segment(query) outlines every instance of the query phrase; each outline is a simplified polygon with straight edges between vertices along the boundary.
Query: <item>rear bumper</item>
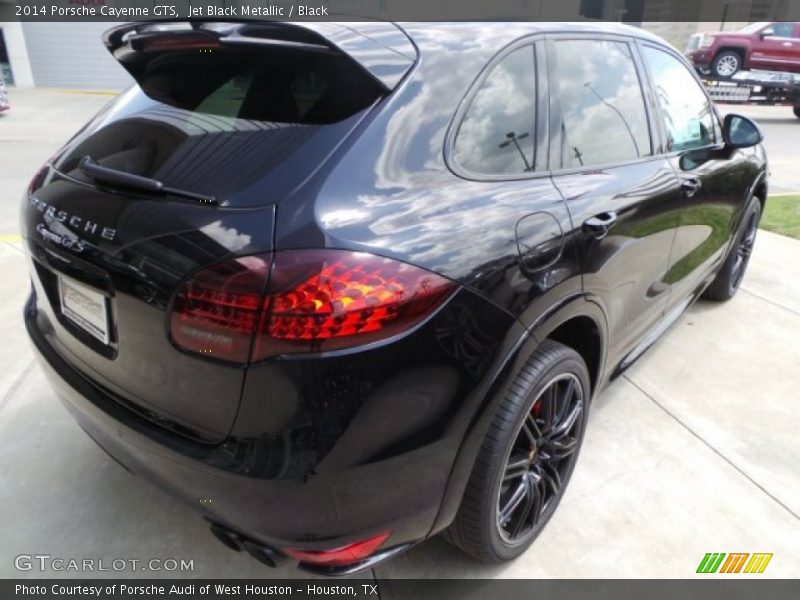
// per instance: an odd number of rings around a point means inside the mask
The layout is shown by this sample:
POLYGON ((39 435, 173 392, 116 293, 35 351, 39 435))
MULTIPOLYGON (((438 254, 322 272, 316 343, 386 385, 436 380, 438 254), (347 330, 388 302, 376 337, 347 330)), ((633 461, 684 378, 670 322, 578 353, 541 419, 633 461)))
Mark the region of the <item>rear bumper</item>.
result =
MULTIPOLYGON (((183 500, 206 519, 280 555, 279 548, 288 547, 310 549, 334 548, 388 529, 394 533, 374 555, 360 563, 338 567, 299 566, 305 570, 326 575, 346 575, 369 567, 401 552, 428 534, 438 513, 440 496, 434 502, 423 477, 416 486, 407 469, 400 467, 394 472, 381 466, 385 486, 373 487, 373 494, 391 496, 395 510, 376 515, 373 498, 365 498, 363 505, 338 503, 338 487, 354 487, 356 480, 375 479, 367 467, 340 472, 332 476, 308 477, 305 481, 292 479, 262 479, 228 471, 225 456, 236 452, 235 441, 229 440, 217 446, 209 446, 187 440, 165 430, 119 404, 114 398, 65 362, 47 342, 39 327, 35 298, 32 294, 25 307, 24 319, 37 359, 49 382, 68 410, 87 434, 124 468, 153 482, 170 494, 183 500), (375 522, 375 527, 366 526, 369 521, 375 522)), ((442 484, 446 483, 448 471, 440 472, 442 484)))
POLYGON ((391 536, 362 564, 333 568, 308 568, 329 575, 346 574, 391 556, 449 524, 457 505, 443 507, 443 499, 465 485, 469 470, 453 476, 453 468, 462 453, 462 443, 474 426, 477 416, 488 408, 485 397, 508 353, 503 341, 517 339, 506 335, 514 321, 471 292, 461 291, 433 318, 410 335, 386 345, 344 355, 320 355, 306 359, 267 361, 249 368, 236 423, 227 438, 215 445, 192 440, 133 410, 112 393, 71 365, 48 340, 53 326, 45 310, 38 310, 35 291, 25 307, 25 324, 40 363, 51 384, 77 422, 104 450, 131 472, 144 477, 185 502, 210 521, 268 549, 326 550, 339 547, 391 530, 391 536), (456 321, 466 337, 461 346, 440 332, 456 321))

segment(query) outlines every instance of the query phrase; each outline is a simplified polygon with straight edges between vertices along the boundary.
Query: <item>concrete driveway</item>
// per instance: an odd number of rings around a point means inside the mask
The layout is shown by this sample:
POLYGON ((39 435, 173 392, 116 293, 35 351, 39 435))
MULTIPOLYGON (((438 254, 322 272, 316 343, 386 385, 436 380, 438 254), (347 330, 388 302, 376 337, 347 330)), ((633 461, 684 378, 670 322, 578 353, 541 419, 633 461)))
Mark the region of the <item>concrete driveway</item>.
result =
MULTIPOLYGON (((595 402, 582 455, 569 491, 552 521, 531 550, 515 562, 499 567, 481 566, 437 538, 374 570, 375 578, 406 577, 676 577, 691 577, 706 552, 769 552, 775 555, 762 577, 800 577, 800 411, 796 405, 800 379, 800 242, 762 231, 740 295, 725 305, 700 302, 642 360, 595 402)), ((42 577, 40 571, 17 572, 14 556, 39 553, 65 558, 170 558, 194 560, 194 577, 302 577, 292 569, 269 570, 246 555, 233 553, 213 539, 201 518, 154 487, 122 470, 91 442, 61 407, 33 362, 19 315, 29 284, 16 231, 19 200, 29 177, 46 157, 106 101, 104 97, 46 91, 11 91, 15 110, 0 119, 0 181, 4 192, 0 207, 0 315, 3 325, 0 357, 0 510, 4 524, 0 542, 0 577, 42 577)), ((794 170, 796 135, 800 128, 786 108, 736 110, 757 115, 767 131, 774 186, 800 190, 800 180, 794 170)), ((165 576, 173 573, 127 571, 107 576, 165 576)), ((49 572, 44 575, 82 577, 83 573, 49 572)))

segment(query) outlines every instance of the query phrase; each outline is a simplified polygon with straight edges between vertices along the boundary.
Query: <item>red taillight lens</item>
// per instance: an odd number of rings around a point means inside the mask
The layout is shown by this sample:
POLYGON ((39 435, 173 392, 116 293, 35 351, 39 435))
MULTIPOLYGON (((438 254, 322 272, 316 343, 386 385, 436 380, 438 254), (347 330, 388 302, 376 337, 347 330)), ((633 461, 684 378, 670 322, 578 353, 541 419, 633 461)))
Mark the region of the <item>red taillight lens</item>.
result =
POLYGON ((259 322, 265 287, 269 271, 269 255, 259 255, 235 259, 201 270, 183 285, 177 294, 170 320, 170 330, 174 342, 184 349, 211 357, 245 364, 249 359, 253 335, 259 322))
POLYGON ((269 269, 266 256, 247 257, 213 266, 198 273, 182 286, 178 293, 171 318, 172 339, 184 349, 235 362, 258 360, 281 354, 340 349, 384 339, 400 333, 419 323, 442 303, 455 289, 455 284, 428 271, 389 259, 363 253, 338 250, 293 250, 275 253, 266 291, 264 287, 269 269))
POLYGON ((276 254, 268 289, 264 315, 254 347, 253 361, 273 355, 297 352, 316 352, 343 348, 387 338, 408 329, 418 323, 442 302, 456 287, 453 283, 430 272, 390 259, 364 253, 335 250, 294 250, 276 254))
POLYGON ((135 46, 139 47, 144 51, 174 51, 204 49, 212 49, 220 47, 219 39, 210 34, 194 33, 173 33, 171 34, 164 34, 138 40, 135 46))
POLYGON ((30 195, 41 187, 44 182, 45 178, 49 171, 49 161, 39 169, 34 175, 31 179, 28 185, 28 194, 30 195))
POLYGON ((373 554, 389 536, 391 532, 385 532, 364 540, 352 543, 338 548, 327 550, 303 550, 287 548, 282 549, 287 555, 303 563, 324 566, 339 566, 352 564, 363 560, 373 554))

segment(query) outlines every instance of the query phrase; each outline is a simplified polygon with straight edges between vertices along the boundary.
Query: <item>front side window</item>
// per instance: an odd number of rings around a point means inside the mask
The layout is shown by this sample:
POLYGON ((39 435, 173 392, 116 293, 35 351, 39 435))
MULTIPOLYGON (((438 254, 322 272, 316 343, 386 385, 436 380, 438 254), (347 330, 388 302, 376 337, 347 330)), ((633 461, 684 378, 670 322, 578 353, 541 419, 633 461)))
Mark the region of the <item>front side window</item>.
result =
POLYGON ((529 45, 513 51, 494 67, 479 88, 458 130, 453 151, 455 162, 472 173, 495 175, 507 174, 512 175, 531 172, 536 165, 535 148, 535 80, 534 47, 529 45))
POLYGON ((560 142, 554 167, 568 168, 624 162, 651 155, 651 144, 644 98, 630 47, 627 43, 597 40, 562 40, 555 43, 557 62, 556 89, 559 95, 562 116, 560 142))
POLYGON ((794 37, 794 23, 790 22, 776 22, 763 31, 768 35, 774 37, 779 37, 790 38, 794 37))
POLYGON ((655 95, 661 108, 663 123, 667 137, 667 151, 671 152, 688 150, 713 144, 715 140, 714 114, 709 100, 699 84, 684 64, 667 52, 646 46, 643 50, 643 55, 652 76, 655 95))

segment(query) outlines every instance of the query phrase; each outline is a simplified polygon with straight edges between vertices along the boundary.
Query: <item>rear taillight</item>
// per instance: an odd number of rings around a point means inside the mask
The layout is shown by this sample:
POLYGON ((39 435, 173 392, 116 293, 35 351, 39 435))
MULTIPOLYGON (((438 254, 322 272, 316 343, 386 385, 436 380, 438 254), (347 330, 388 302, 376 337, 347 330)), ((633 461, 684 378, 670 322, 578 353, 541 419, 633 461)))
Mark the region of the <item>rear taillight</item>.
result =
POLYGON ((42 186, 47 175, 49 171, 49 162, 40 168, 34 175, 31 179, 28 185, 28 193, 29 195, 36 191, 42 186))
POLYGON ((303 563, 321 566, 338 566, 354 564, 367 558, 375 552, 386 540, 391 532, 385 532, 366 539, 333 549, 325 550, 306 550, 287 548, 282 549, 287 555, 303 563))
POLYGON ((183 349, 215 358, 245 364, 249 359, 253 336, 260 319, 264 289, 269 272, 269 255, 259 255, 235 259, 200 270, 183 284, 175 299, 170 319, 170 329, 173 341, 183 349))
POLYGON ((408 330, 426 318, 455 290, 455 284, 428 271, 389 259, 368 254, 341 250, 292 250, 275 253, 270 272, 266 255, 236 259, 201 271, 184 284, 178 292, 171 317, 171 331, 174 342, 186 350, 225 360, 242 363, 283 354, 316 352, 341 349, 382 340, 408 330))
POLYGON ((332 250, 297 250, 277 253, 268 287, 264 315, 254 344, 253 359, 258 360, 273 355, 297 352, 316 352, 343 348, 388 338, 414 326, 434 310, 454 288, 453 283, 425 270, 393 260, 364 253, 332 250))

